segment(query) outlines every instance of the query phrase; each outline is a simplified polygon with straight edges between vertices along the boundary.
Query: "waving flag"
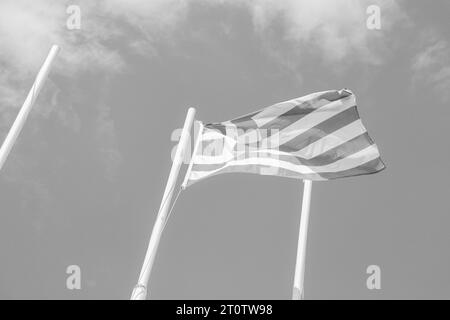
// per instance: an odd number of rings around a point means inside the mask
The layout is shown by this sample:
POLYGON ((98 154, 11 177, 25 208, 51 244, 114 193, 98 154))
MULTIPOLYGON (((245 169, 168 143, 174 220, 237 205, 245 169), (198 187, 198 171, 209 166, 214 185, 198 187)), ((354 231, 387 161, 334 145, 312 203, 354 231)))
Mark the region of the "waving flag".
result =
POLYGON ((225 122, 201 125, 190 164, 183 185, 187 186, 207 177, 228 172, 243 172, 287 177, 311 180, 326 180, 375 173, 385 168, 376 145, 370 137, 359 116, 356 105, 356 98, 351 91, 344 89, 339 91, 334 90, 315 93, 299 98, 279 103, 250 114, 225 122))

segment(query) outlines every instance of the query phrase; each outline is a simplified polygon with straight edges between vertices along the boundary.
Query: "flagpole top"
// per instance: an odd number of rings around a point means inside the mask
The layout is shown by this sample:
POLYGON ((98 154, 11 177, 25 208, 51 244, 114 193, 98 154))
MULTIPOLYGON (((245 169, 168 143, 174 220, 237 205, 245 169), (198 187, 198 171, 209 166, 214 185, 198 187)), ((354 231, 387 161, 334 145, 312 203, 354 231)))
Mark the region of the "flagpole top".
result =
POLYGON ((56 44, 53 44, 51 48, 51 51, 58 52, 60 51, 60 47, 56 44))

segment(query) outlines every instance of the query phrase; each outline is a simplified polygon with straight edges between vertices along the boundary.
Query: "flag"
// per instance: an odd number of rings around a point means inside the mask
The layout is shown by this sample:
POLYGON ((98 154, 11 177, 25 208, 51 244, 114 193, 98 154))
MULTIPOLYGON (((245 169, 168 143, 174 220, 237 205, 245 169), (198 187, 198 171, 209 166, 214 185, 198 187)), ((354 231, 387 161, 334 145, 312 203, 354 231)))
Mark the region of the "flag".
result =
POLYGON ((263 109, 229 121, 204 125, 200 122, 200 128, 183 185, 185 187, 205 178, 222 173, 239 172, 279 176, 317 181, 377 173, 385 168, 376 145, 369 135, 361 120, 357 109, 355 95, 348 89, 319 92, 273 105, 263 109))

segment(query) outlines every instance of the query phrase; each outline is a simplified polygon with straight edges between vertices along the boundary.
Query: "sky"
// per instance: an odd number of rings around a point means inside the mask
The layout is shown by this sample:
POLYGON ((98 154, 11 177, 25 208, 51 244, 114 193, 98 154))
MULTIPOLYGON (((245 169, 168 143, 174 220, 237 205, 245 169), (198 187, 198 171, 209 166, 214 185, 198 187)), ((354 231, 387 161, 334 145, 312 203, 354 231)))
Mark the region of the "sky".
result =
MULTIPOLYGON (((137 280, 171 164, 171 150, 177 145, 172 132, 182 125, 189 106, 197 109, 196 119, 211 123, 228 120, 279 102, 318 91, 349 88, 356 94, 360 116, 379 148, 387 169, 376 175, 313 183, 306 263, 305 292, 306 299, 450 299, 449 225, 450 157, 446 130, 450 119, 450 37, 448 1, 319 0, 253 0, 162 0, 100 1, 1 0, 0 5, 0 140, 4 139, 52 44, 57 43, 61 48, 48 79, 15 146, 0 174, 0 299, 128 299, 137 280), (74 264, 81 268, 81 290, 68 290, 66 268, 74 264), (381 290, 368 290, 366 268, 377 264, 381 271, 381 290), (370 30, 367 25, 369 5, 380 7, 381 28, 370 30), (68 29, 69 5, 77 5, 81 11, 80 29, 68 29)), ((151 299, 291 299, 303 184, 299 180, 244 174, 223 174, 198 183, 182 192, 162 238, 149 284, 151 299)))

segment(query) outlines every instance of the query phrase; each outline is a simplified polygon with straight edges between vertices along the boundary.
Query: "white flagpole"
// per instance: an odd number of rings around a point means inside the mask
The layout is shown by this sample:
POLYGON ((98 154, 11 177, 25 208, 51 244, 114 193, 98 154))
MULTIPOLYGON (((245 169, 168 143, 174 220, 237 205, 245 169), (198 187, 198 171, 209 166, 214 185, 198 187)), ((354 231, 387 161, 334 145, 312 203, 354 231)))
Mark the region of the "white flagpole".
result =
POLYGON ((189 178, 194 162, 194 158, 197 153, 199 147, 204 126, 202 122, 198 121, 199 127, 194 148, 191 157, 190 162, 186 171, 185 177, 182 183, 181 187, 183 190, 186 189, 189 178))
POLYGON ((137 285, 135 286, 131 296, 131 300, 145 300, 147 295, 147 287, 150 275, 159 243, 166 221, 178 176, 183 160, 186 146, 189 140, 191 128, 194 120, 196 110, 193 108, 189 108, 184 124, 182 132, 174 158, 160 207, 152 232, 142 268, 137 285))
POLYGON ((59 50, 59 48, 57 45, 53 45, 45 61, 36 77, 35 81, 29 93, 13 124, 0 149, 0 170, 1 170, 22 129, 27 118, 45 81, 47 77, 50 70, 51 65, 55 57, 59 50))
POLYGON ((292 300, 304 300, 304 283, 305 263, 307 243, 307 238, 308 226, 310 207, 311 196, 312 180, 304 180, 304 185, 301 216, 299 229, 299 233, 296 262, 294 282, 292 300))

